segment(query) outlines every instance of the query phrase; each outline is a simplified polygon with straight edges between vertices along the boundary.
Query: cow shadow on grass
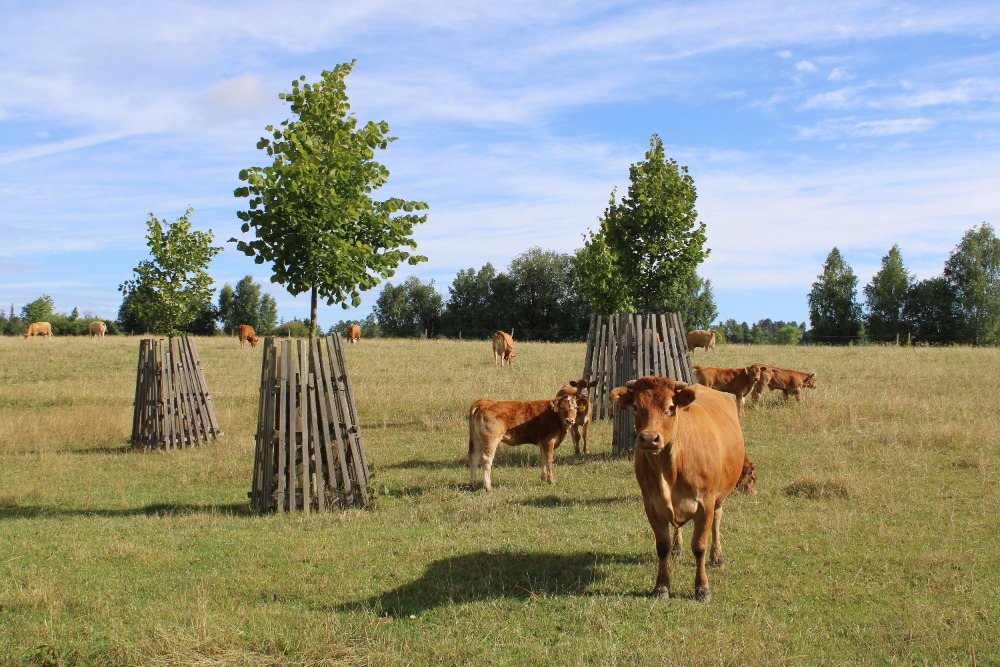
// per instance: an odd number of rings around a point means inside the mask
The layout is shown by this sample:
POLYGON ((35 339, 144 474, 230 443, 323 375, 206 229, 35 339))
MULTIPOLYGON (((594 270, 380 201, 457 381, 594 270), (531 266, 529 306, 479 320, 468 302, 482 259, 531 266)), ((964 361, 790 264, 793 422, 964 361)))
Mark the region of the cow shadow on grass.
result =
POLYGON ((66 508, 47 506, 25 505, 0 501, 0 521, 16 519, 79 517, 98 517, 107 518, 149 516, 183 516, 209 514, 239 517, 255 515, 248 502, 212 504, 165 503, 156 503, 141 507, 114 509, 88 508, 66 508))
MULTIPOLYGON (((618 566, 649 563, 649 557, 631 556, 588 551, 572 553, 522 552, 490 552, 482 551, 432 561, 419 579, 387 592, 337 606, 336 611, 371 612, 381 616, 404 617, 420 614, 444 606, 480 602, 497 599, 538 600, 555 597, 601 595, 612 594, 602 586, 610 569, 618 566)), ((630 591, 625 594, 646 595, 646 591, 630 591)))

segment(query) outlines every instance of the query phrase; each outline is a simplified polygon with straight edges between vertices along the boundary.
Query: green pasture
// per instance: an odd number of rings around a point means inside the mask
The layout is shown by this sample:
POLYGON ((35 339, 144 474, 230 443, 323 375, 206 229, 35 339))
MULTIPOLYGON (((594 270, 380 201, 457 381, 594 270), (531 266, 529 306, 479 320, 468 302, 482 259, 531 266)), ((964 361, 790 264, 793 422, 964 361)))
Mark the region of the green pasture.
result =
POLYGON ((125 337, 31 339, 2 337, 0 341, 0 665, 998 665, 1000 653, 1000 348, 950 348, 725 346, 695 361, 723 367, 762 362, 818 373, 819 385, 797 405, 772 392, 743 418, 748 454, 759 470, 758 496, 731 496, 722 525, 726 567, 710 571, 712 602, 693 600, 694 562, 689 550, 672 566, 673 599, 657 603, 649 595, 655 576, 655 551, 629 461, 611 457, 610 423, 593 425, 589 458, 575 458, 569 438, 556 453, 556 485, 541 484, 536 448, 502 446, 494 468, 494 493, 468 486, 466 412, 475 398, 544 399, 582 372, 584 344, 519 343, 513 368, 495 368, 488 341, 367 340, 346 349, 376 494, 373 508, 318 515, 254 515, 248 507, 262 350, 241 350, 235 338, 198 338, 197 347, 225 436, 205 447, 173 452, 132 451, 128 444, 139 340, 125 337))

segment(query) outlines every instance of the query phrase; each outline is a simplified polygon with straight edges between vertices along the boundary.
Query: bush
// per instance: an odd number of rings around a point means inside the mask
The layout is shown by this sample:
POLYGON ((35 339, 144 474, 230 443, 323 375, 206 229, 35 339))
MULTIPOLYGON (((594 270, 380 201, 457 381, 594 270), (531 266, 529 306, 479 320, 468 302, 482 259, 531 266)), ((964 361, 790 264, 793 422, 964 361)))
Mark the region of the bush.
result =
POLYGON ((274 335, 278 337, 307 338, 309 335, 309 325, 299 320, 293 320, 281 324, 274 330, 274 335))

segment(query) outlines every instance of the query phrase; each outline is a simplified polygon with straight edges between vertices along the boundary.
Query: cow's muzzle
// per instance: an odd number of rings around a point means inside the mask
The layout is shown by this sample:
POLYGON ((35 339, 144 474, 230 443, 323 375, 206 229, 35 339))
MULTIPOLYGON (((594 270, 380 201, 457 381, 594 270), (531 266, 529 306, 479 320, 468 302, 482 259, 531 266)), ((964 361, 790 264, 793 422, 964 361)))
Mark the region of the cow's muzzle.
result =
POLYGON ((665 440, 659 432, 655 431, 642 431, 637 436, 637 448, 641 450, 650 451, 659 451, 663 449, 665 445, 665 440))

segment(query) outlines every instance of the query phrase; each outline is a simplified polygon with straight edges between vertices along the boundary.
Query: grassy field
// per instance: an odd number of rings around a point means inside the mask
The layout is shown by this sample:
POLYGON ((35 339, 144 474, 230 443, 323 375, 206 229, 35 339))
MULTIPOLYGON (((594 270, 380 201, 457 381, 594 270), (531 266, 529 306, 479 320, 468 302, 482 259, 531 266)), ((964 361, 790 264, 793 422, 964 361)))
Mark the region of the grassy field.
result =
POLYGON ((140 452, 129 448, 138 340, 130 338, 29 340, 0 337, 0 665, 404 665, 461 664, 541 665, 998 665, 1000 656, 1000 349, 725 347, 695 360, 725 367, 760 361, 818 373, 819 385, 796 406, 773 392, 743 420, 749 454, 758 466, 760 495, 731 497, 722 527, 727 567, 711 571, 712 602, 693 600, 694 562, 689 550, 672 568, 674 599, 656 604, 648 595, 655 577, 655 551, 629 461, 610 457, 610 423, 594 424, 589 458, 576 459, 569 440, 556 452, 555 486, 541 484, 536 448, 502 446, 494 470, 494 493, 468 488, 466 410, 479 397, 523 399, 545 398, 582 371, 584 345, 519 343, 514 368, 494 369, 489 342, 367 340, 347 351, 377 496, 374 508, 319 516, 253 515, 248 508, 261 350, 241 350, 234 338, 196 339, 225 437, 187 452, 140 452))

